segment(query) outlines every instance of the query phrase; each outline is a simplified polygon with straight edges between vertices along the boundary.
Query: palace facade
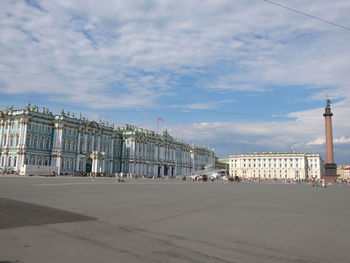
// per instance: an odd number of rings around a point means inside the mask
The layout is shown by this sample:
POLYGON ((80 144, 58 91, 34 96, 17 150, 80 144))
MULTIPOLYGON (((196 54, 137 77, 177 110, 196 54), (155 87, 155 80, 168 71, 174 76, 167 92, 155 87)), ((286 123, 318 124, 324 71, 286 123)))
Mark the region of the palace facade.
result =
POLYGON ((275 179, 300 179, 323 178, 324 174, 324 162, 319 154, 297 153, 292 152, 288 153, 271 153, 253 153, 237 155, 230 155, 229 161, 230 171, 230 176, 232 177, 236 176, 246 178, 275 179))
POLYGON ((167 176, 172 177, 190 173, 202 169, 208 165, 215 166, 215 152, 209 148, 186 143, 173 137, 166 130, 161 134, 130 125, 116 128, 107 122, 88 121, 87 119, 62 110, 61 114, 55 115, 46 108, 31 107, 30 103, 26 108, 17 111, 11 107, 0 112, 0 169, 7 171, 19 171, 22 165, 57 166, 59 173, 64 174, 79 172, 90 173, 88 172, 110 174, 120 172, 150 176, 167 176))

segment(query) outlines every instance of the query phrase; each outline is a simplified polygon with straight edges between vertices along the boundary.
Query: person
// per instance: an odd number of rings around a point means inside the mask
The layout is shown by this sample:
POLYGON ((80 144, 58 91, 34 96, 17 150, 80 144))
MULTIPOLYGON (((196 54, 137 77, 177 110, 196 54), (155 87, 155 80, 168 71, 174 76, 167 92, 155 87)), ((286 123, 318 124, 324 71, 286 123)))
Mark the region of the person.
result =
POLYGON ((115 181, 118 182, 119 174, 117 173, 115 173, 115 181))
POLYGON ((322 187, 325 188, 326 186, 325 182, 325 178, 323 178, 322 181, 322 187))

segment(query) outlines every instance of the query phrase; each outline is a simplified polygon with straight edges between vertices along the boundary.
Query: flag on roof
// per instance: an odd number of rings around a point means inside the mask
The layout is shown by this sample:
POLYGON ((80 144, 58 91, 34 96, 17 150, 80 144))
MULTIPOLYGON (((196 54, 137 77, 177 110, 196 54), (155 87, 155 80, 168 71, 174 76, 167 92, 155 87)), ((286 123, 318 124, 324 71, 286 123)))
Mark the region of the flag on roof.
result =
POLYGON ((163 122, 164 122, 164 119, 160 118, 162 117, 157 117, 159 118, 157 119, 163 122))

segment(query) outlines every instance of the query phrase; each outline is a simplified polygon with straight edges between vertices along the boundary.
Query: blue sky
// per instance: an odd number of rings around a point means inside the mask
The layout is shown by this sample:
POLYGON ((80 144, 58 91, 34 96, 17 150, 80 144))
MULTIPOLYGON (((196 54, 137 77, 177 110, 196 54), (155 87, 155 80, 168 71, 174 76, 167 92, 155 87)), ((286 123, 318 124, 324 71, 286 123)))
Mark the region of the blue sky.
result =
MULTIPOLYGON (((169 129, 173 135, 189 142, 203 144, 215 149, 218 156, 225 157, 231 154, 261 151, 291 151, 320 153, 324 157, 324 122, 322 114, 327 96, 331 97, 334 114, 335 159, 337 163, 350 163, 350 136, 349 132, 350 100, 350 51, 349 47, 350 31, 271 5, 262 0, 176 1, 79 1, 3 1, 0 6, 0 108, 13 105, 17 108, 23 108, 28 101, 39 106, 44 106, 57 113, 63 108, 77 113, 81 112, 90 119, 103 119, 121 126, 126 123, 157 130, 157 116, 162 117, 166 121, 158 124, 159 130, 169 129)), ((350 28, 350 2, 346 0, 332 1, 296 1, 277 0, 275 2, 350 28)))

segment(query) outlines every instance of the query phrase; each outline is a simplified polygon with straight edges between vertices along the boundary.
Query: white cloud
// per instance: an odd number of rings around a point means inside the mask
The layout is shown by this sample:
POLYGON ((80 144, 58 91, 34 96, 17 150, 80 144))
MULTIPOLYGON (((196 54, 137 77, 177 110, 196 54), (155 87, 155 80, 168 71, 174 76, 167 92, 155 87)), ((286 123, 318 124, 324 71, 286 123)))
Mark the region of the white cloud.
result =
MULTIPOLYGON (((75 1, 40 1, 40 8, 17 1, 4 3, 1 14, 1 55, 0 70, 19 72, 0 75, 3 83, 0 87, 0 92, 4 94, 26 94, 35 93, 61 95, 68 97, 80 97, 93 108, 102 103, 95 103, 92 93, 104 93, 114 84, 115 94, 99 98, 105 107, 136 107, 132 100, 126 100, 118 106, 109 102, 118 99, 120 94, 125 97, 134 95, 141 86, 145 93, 150 94, 136 104, 141 106, 156 106, 160 97, 169 95, 168 88, 175 84, 179 75, 199 72, 208 73, 218 66, 219 70, 229 68, 228 72, 223 72, 218 78, 205 83, 206 77, 198 83, 207 88, 229 90, 262 90, 263 84, 290 85, 315 85, 323 87, 333 86, 332 96, 347 96, 349 89, 349 75, 346 70, 349 66, 349 52, 347 45, 350 37, 335 27, 275 7, 262 2, 251 3, 226 1, 218 1, 154 1, 142 2, 138 1, 101 1, 97 2, 75 1), (36 75, 29 75, 25 73, 39 73, 36 75)), ((335 4, 324 0, 316 4, 299 0, 289 4, 311 13, 342 24, 350 24, 348 13, 350 4, 345 0, 339 1, 335 4)), ((71 103, 79 103, 78 99, 70 99, 71 103)))
MULTIPOLYGON (((319 137, 311 141, 306 144, 307 146, 318 145, 324 145, 325 143, 325 137, 319 137)), ((333 138, 333 143, 336 144, 349 144, 350 142, 350 138, 347 138, 343 136, 338 138, 333 138)))

